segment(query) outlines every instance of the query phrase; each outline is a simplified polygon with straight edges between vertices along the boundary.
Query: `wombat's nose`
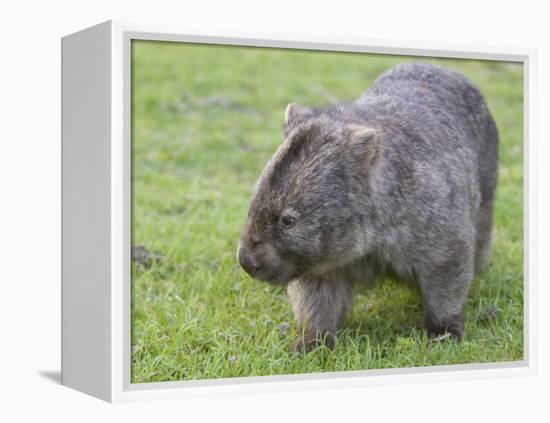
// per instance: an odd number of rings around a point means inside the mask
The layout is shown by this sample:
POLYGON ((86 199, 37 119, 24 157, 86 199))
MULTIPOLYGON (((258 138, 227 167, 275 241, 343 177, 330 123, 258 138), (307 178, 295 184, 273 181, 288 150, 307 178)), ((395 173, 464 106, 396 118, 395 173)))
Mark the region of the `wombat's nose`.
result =
POLYGON ((240 247, 238 252, 238 256, 239 262, 241 266, 249 275, 253 276, 256 274, 260 267, 252 258, 248 251, 244 247, 240 247))

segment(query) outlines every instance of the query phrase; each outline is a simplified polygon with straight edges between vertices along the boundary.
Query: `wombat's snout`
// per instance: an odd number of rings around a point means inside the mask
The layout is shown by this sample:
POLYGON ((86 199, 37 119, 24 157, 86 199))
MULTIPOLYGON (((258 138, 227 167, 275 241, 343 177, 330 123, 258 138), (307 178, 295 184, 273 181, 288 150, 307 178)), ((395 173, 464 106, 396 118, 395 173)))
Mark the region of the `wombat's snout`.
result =
POLYGON ((241 266, 250 276, 254 277, 258 272, 261 268, 261 266, 252 256, 248 249, 241 245, 238 250, 238 259, 241 266))
POLYGON ((269 238, 261 238, 257 235, 245 229, 242 234, 237 249, 237 259, 241 267, 245 270, 247 274, 257 280, 266 282, 277 285, 282 285, 288 283, 295 273, 295 267, 289 262, 283 259, 278 252, 269 238))

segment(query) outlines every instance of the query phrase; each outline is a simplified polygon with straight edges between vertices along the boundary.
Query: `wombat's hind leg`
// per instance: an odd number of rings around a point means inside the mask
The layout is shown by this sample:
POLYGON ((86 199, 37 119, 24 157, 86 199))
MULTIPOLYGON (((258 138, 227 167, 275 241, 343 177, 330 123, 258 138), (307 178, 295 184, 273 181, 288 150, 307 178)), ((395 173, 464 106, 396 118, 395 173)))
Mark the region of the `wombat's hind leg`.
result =
POLYGON ((462 338, 464 333, 464 315, 462 311, 456 314, 447 316, 441 316, 431 310, 425 313, 425 320, 428 336, 433 339, 438 340, 444 340, 448 335, 459 342, 462 338))
POLYGON ((467 299, 469 286, 473 276, 473 260, 469 260, 460 267, 443 265, 435 267, 423 273, 420 278, 420 285, 422 293, 426 328, 430 338, 442 339, 448 334, 455 340, 461 340, 464 333, 464 309, 467 299))
POLYGON ((295 280, 288 286, 288 293, 298 326, 299 335, 292 349, 297 352, 308 352, 323 343, 329 348, 333 348, 337 331, 351 305, 353 293, 351 283, 345 281, 332 279, 325 276, 318 279, 295 280))

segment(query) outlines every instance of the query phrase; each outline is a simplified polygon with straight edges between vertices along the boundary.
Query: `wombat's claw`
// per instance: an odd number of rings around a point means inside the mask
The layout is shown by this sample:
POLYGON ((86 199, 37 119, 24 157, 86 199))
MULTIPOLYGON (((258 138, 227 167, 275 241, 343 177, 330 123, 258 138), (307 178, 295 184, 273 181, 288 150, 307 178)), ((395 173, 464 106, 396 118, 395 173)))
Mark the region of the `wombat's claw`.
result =
POLYGON ((335 343, 335 339, 334 335, 330 334, 326 334, 322 339, 320 336, 312 338, 301 337, 295 340, 291 348, 291 352, 296 353, 304 354, 309 352, 317 348, 317 347, 324 346, 331 350, 334 348, 335 343))
POLYGON ((433 338, 432 337, 432 341, 436 342, 440 342, 446 339, 451 337, 452 336, 450 332, 446 332, 442 334, 433 338))
POLYGON ((316 340, 311 340, 306 342, 304 338, 300 338, 296 340, 295 340, 292 345, 290 349, 291 352, 297 354, 304 354, 313 350, 318 345, 316 340))

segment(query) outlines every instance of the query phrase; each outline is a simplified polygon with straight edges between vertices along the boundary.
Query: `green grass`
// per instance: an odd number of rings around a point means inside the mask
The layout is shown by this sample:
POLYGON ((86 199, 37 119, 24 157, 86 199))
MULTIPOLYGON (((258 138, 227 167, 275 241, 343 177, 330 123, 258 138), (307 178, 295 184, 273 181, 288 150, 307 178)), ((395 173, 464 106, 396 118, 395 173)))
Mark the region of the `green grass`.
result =
POLYGON ((352 99, 360 95, 381 72, 398 63, 417 59, 406 57, 177 44, 139 41, 133 44, 133 196, 132 241, 163 257, 149 268, 132 263, 132 382, 143 382, 371 369, 518 360, 523 358, 523 142, 523 68, 516 64, 459 60, 426 59, 464 73, 481 88, 496 119, 501 135, 499 181, 496 199, 494 249, 490 269, 474 281, 467 306, 466 335, 462 343, 428 341, 422 327, 422 309, 418 290, 392 280, 381 281, 374 289, 361 291, 333 352, 322 347, 304 356, 290 354, 287 350, 296 331, 285 291, 250 279, 235 262, 236 245, 256 178, 281 141, 284 110, 289 101, 311 106, 352 99), (287 332, 277 329, 283 321, 291 323, 287 332), (494 306, 500 311, 488 319, 494 306))

